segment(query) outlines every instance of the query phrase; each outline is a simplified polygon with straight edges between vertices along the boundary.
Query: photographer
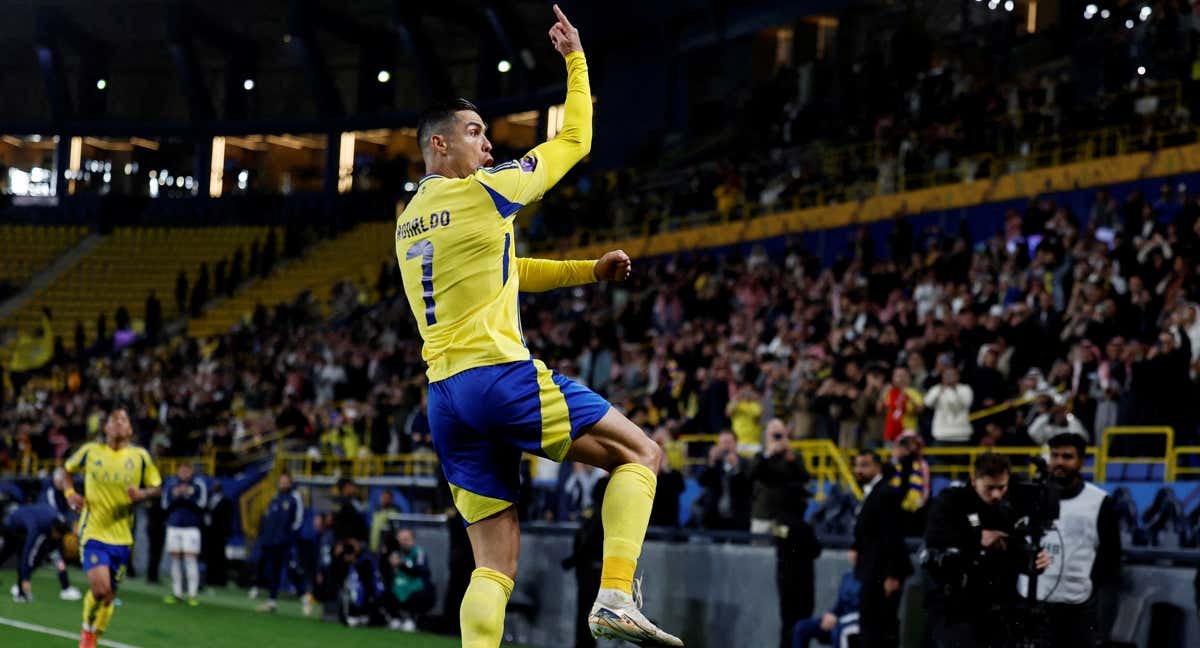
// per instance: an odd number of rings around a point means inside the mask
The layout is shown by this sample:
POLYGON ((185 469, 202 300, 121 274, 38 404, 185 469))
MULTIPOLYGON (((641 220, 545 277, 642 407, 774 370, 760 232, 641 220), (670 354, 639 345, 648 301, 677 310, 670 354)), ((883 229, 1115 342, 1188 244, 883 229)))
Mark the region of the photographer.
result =
POLYGON ((736 437, 730 430, 721 431, 716 443, 709 452, 709 464, 698 480, 704 490, 702 522, 705 528, 717 530, 750 530, 751 484, 749 478, 749 462, 738 454, 736 437))
MULTIPOLYGON (((1016 604, 1016 572, 1027 564, 1027 552, 1013 533, 1012 516, 1004 505, 1011 473, 1010 461, 1002 455, 987 453, 975 459, 971 484, 946 488, 932 501, 925 537, 922 565, 932 585, 926 597, 935 640, 940 648, 969 648, 1007 645, 1003 613, 1016 604)), ((1043 550, 1037 557, 1037 567, 1044 570, 1051 560, 1043 550)))
MULTIPOLYGON (((1043 546, 1053 559, 1049 567, 1037 582, 1037 600, 1045 603, 1052 646, 1068 648, 1100 646, 1107 631, 1101 626, 1097 609, 1097 588, 1117 583, 1120 574, 1121 544, 1116 508, 1112 499, 1105 491, 1083 480, 1082 471, 1086 448, 1084 439, 1076 434, 1066 433, 1051 438, 1048 443, 1051 451, 1049 466, 1051 475, 1061 487, 1059 514, 1054 526, 1055 530, 1045 537, 1043 546)), ((1019 592, 1024 595, 1028 587, 1026 578, 1021 576, 1019 592)))
POLYGON ((786 489, 794 483, 804 486, 809 478, 803 462, 790 445, 786 427, 781 419, 772 419, 767 426, 767 444, 765 450, 754 459, 749 475, 754 489, 754 496, 750 529, 753 534, 770 534, 780 514, 789 503, 786 498, 786 489))

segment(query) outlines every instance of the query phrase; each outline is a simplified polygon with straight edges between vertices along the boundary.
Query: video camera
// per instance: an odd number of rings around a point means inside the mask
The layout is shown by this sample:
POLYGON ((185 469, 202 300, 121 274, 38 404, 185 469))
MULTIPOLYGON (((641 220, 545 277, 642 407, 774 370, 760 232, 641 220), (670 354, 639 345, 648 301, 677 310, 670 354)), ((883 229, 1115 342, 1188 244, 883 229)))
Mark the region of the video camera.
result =
POLYGON ((1015 648, 1049 648, 1047 628, 1049 621, 1037 600, 1039 574, 1035 564, 1044 536, 1052 530, 1059 516, 1061 487, 1050 478, 1046 461, 1040 457, 1033 457, 1031 461, 1037 470, 1032 479, 1013 479, 1008 490, 1007 504, 1013 517, 1015 535, 1022 537, 1020 548, 1026 555, 1026 564, 1024 572, 1028 577, 1028 587, 1024 598, 1025 604, 1014 611, 1009 628, 1011 633, 1006 644, 1015 648), (1028 536, 1028 543, 1023 542, 1023 536, 1028 536))
POLYGON ((1030 459, 1036 468, 1036 473, 1032 479, 1024 479, 1014 476, 1008 491, 1007 504, 1015 520, 1014 529, 1019 533, 1030 535, 1033 539, 1033 547, 1039 546, 1041 538, 1052 529, 1059 516, 1060 493, 1061 489, 1057 483, 1050 479, 1047 464, 1041 457, 1034 457, 1030 459))

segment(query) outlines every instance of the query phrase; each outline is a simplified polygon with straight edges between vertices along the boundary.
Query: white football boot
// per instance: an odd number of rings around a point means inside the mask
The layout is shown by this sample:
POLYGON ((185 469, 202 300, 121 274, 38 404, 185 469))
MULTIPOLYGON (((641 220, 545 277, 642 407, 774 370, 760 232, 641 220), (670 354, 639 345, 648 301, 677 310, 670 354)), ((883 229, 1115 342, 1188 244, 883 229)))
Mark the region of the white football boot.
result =
POLYGON ((626 641, 641 646, 654 646, 683 647, 681 640, 659 629, 641 613, 641 579, 634 579, 632 595, 613 589, 601 589, 588 617, 589 626, 593 637, 626 641))

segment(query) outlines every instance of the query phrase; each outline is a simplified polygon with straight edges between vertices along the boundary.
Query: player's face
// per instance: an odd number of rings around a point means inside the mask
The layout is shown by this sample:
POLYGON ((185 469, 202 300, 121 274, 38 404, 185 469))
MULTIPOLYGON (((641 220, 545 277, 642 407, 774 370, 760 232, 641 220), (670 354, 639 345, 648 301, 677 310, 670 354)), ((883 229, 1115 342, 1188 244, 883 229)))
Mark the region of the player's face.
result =
POLYGON ((492 166, 494 160, 490 153, 492 146, 486 135, 486 127, 482 118, 474 111, 465 110, 457 112, 453 129, 447 138, 447 153, 453 166, 465 177, 471 174, 476 168, 492 166))
POLYGON ((118 409, 110 414, 105 425, 106 440, 110 443, 119 443, 128 441, 132 435, 132 429, 127 412, 123 409, 118 409))
POLYGON ((178 478, 185 481, 191 479, 193 474, 193 470, 191 466, 187 464, 180 464, 177 473, 178 478))

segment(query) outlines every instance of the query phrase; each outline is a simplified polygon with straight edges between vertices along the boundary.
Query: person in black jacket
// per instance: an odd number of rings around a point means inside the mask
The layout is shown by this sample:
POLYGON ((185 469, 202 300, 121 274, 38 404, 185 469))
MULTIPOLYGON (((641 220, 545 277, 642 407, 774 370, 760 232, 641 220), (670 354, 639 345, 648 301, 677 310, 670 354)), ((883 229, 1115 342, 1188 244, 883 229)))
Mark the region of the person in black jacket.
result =
POLYGON ((232 502, 223 495, 223 488, 220 481, 214 480, 212 486, 212 493, 208 503, 204 538, 202 544, 205 557, 207 585, 215 587, 226 587, 228 580, 228 564, 226 554, 226 548, 232 529, 234 511, 232 502))
POLYGON ((364 545, 368 545, 369 529, 364 506, 358 497, 358 485, 348 478, 341 478, 337 484, 337 499, 338 505, 334 513, 333 528, 335 538, 339 540, 353 539, 364 545))
MULTIPOLYGON (((679 515, 680 497, 685 489, 685 481, 683 475, 671 467, 667 453, 663 452, 657 474, 657 486, 649 524, 656 527, 675 528, 679 527, 679 515)), ((655 435, 655 440, 662 448, 670 438, 670 433, 661 428, 655 435)))
POLYGON ((608 481, 607 476, 593 484, 592 497, 593 506, 583 512, 580 526, 574 537, 572 554, 563 560, 561 564, 564 570, 573 568, 576 574, 577 596, 576 630, 574 648, 595 648, 597 644, 591 633, 588 621, 588 615, 600 587, 604 535, 601 517, 601 508, 608 481))
POLYGON ((147 582, 156 584, 160 581, 159 574, 165 545, 167 513, 159 497, 149 499, 146 504, 148 545, 149 557, 147 567, 147 582))
MULTIPOLYGON (((947 487, 932 501, 924 539, 922 566, 928 576, 926 602, 934 639, 939 648, 979 648, 1010 645, 1005 626, 1006 615, 1018 601, 1017 575, 1026 565, 1027 554, 1013 533, 1013 516, 1005 504, 1011 471, 1009 460, 1001 454, 985 453, 975 460, 970 484, 947 487)), ((1038 566, 1043 568, 1049 564, 1049 555, 1043 550, 1038 557, 1038 566)))
POLYGON ((778 513, 772 531, 776 539, 777 573, 777 584, 782 632, 780 648, 790 648, 792 641, 792 631, 798 621, 811 616, 814 608, 814 560, 820 555, 822 547, 812 528, 804 519, 809 496, 803 482, 793 481, 781 490, 782 506, 778 513))
POLYGON ((794 485, 800 485, 800 493, 808 482, 809 476, 800 457, 790 446, 787 429, 782 420, 776 418, 768 422, 766 448, 753 461, 749 476, 754 488, 754 498, 751 519, 751 533, 769 534, 782 512, 794 504, 786 493, 795 493, 794 485))
POLYGON ((738 454, 736 437, 730 430, 724 430, 719 436, 718 441, 710 451, 709 464, 698 480, 704 489, 704 509, 702 522, 705 529, 749 531, 750 521, 751 485, 749 478, 749 462, 738 454))
POLYGON ((865 451, 856 456, 854 470, 856 481, 865 489, 855 525, 853 547, 856 553, 855 573, 862 585, 860 609, 861 645, 866 648, 892 647, 897 646, 899 629, 898 612, 903 583, 913 571, 900 524, 900 495, 886 484, 883 463, 874 451, 865 451))

